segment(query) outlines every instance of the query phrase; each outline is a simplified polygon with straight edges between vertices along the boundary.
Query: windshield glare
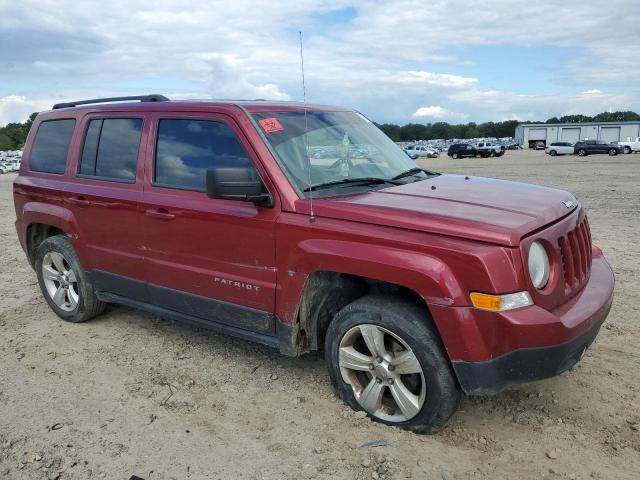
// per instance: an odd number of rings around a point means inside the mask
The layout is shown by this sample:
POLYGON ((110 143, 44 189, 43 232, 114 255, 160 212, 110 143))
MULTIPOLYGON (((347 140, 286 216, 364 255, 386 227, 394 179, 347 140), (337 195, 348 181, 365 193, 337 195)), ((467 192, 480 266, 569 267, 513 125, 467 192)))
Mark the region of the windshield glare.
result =
POLYGON ((274 112, 253 114, 268 141, 276 152, 282 167, 300 192, 309 187, 309 172, 312 186, 348 179, 355 179, 367 177, 390 179, 417 166, 413 160, 371 122, 356 112, 308 111, 305 118, 305 112, 274 112))

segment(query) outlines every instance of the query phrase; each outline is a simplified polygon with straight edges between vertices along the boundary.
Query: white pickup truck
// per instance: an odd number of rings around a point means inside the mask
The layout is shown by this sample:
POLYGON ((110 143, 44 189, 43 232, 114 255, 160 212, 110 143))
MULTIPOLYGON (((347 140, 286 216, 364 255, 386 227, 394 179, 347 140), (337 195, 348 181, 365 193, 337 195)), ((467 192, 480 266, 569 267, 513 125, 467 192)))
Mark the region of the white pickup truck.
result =
POLYGON ((623 149, 623 150, 626 154, 634 152, 640 152, 640 137, 636 137, 634 141, 630 139, 626 141, 620 141, 616 143, 623 149))

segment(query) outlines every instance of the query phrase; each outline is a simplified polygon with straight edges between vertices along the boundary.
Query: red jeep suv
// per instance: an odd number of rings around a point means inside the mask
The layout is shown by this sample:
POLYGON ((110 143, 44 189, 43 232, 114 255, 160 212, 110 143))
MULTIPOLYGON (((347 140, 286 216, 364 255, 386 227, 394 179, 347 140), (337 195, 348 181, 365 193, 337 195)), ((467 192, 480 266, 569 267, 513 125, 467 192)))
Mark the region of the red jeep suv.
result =
POLYGON ((378 421, 418 432, 432 432, 443 426, 455 411, 461 394, 493 394, 513 383, 541 379, 560 374, 577 363, 596 336, 612 304, 614 276, 600 249, 592 244, 588 220, 580 203, 566 191, 478 177, 442 175, 421 169, 362 114, 339 107, 259 101, 169 101, 160 94, 59 104, 37 116, 29 133, 20 172, 14 184, 17 233, 50 308, 65 321, 82 322, 104 311, 106 303, 120 303, 271 346, 292 357, 314 350, 324 350, 330 377, 343 401, 378 421))

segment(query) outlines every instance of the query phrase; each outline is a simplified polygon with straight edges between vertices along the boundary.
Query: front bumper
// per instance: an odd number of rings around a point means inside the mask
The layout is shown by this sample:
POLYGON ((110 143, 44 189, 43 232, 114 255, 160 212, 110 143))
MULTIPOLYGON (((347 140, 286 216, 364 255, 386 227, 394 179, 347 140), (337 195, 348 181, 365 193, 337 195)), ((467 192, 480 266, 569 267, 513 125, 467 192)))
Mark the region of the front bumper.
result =
POLYGON ((569 301, 550 312, 536 306, 500 313, 478 311, 470 307, 460 307, 455 313, 461 322, 457 329, 459 334, 467 334, 467 339, 450 344, 443 338, 461 388, 468 394, 494 394, 511 384, 538 380, 558 375, 574 366, 594 340, 610 310, 613 299, 614 275, 609 265, 601 254, 593 257, 591 277, 581 292, 569 301))
POLYGON ((452 362, 459 382, 464 392, 468 394, 485 395, 495 394, 512 384, 540 380, 558 375, 572 368, 582 357, 597 335, 604 320, 608 314, 611 305, 609 304, 596 324, 587 332, 565 343, 553 346, 525 348, 513 351, 491 360, 483 362, 452 362))

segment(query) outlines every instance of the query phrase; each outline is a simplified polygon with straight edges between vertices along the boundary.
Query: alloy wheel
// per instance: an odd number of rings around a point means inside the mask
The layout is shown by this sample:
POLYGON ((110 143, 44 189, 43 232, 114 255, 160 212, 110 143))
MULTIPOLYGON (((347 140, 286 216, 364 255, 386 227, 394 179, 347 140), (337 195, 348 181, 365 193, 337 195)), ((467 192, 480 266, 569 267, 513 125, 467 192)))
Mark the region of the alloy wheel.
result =
POLYGON ((79 292, 77 276, 76 274, 62 254, 54 251, 50 251, 44 255, 42 262, 42 277, 47 293, 54 303, 61 309, 65 311, 72 311, 77 307, 79 298, 79 292))
POLYGON ((397 335, 382 327, 371 324, 360 324, 347 331, 339 344, 339 367, 343 380, 352 387, 355 398, 362 408, 374 417, 390 422, 404 422, 414 417, 422 410, 426 397, 426 385, 424 372, 415 354, 405 341, 397 335))

